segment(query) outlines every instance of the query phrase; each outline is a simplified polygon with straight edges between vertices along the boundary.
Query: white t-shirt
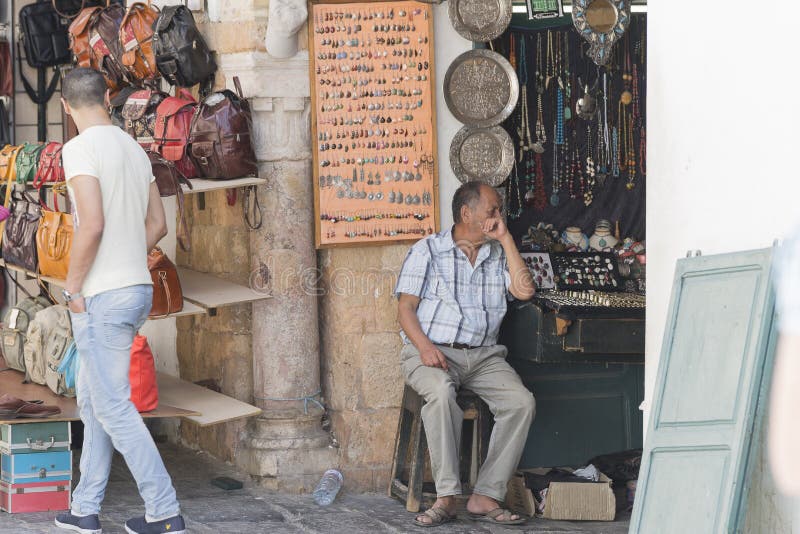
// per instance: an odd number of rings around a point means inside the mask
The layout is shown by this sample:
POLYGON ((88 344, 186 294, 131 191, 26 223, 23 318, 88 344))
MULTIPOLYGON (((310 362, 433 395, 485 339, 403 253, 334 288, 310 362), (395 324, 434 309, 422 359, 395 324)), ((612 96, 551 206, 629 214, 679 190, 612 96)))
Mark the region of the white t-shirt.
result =
POLYGON ((81 206, 75 202, 70 180, 76 176, 85 175, 96 177, 100 184, 105 222, 104 229, 97 255, 81 289, 81 294, 88 297, 107 291, 142 284, 152 284, 152 279, 147 267, 147 248, 145 226, 150 184, 155 180, 148 156, 135 140, 120 128, 112 125, 92 126, 65 144, 62 151, 63 165, 68 188, 75 212, 75 226, 80 227, 81 206))

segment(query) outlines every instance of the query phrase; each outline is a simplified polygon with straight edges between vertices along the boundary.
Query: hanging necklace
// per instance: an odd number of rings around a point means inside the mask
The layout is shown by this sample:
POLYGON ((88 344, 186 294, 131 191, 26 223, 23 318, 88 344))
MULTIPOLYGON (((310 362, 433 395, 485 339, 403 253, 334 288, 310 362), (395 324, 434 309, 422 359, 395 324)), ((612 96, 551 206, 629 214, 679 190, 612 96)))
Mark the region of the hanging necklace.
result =
POLYGON ((584 193, 583 195, 584 203, 587 207, 593 202, 593 187, 595 183, 595 166, 593 158, 592 137, 591 127, 587 124, 587 145, 586 168, 586 183, 584 193))
POLYGON ((611 149, 612 155, 612 168, 611 173, 613 178, 619 178, 620 176, 619 144, 618 139, 618 130, 615 125, 612 129, 612 145, 611 149))
POLYGON ((560 38, 556 40, 557 48, 556 58, 557 56, 558 86, 556 92, 557 96, 556 109, 556 121, 554 135, 554 145, 562 145, 564 142, 564 85, 561 73, 561 40, 560 38))
POLYGON ((533 143, 530 136, 529 113, 528 106, 528 93, 527 88, 528 78, 526 48, 526 35, 522 33, 519 47, 520 51, 519 72, 519 76, 521 84, 520 126, 518 129, 519 143, 519 148, 518 161, 522 162, 525 153, 533 143))
POLYGON ((553 143, 553 150, 552 173, 552 190, 550 198, 550 204, 554 207, 558 206, 559 200, 560 183, 559 182, 560 178, 559 174, 560 172, 559 151, 560 147, 557 143, 553 143))
POLYGON ((545 89, 549 88, 549 84, 551 80, 555 77, 555 62, 553 44, 553 38, 551 30, 547 30, 547 45, 546 68, 546 74, 545 89))
POLYGON ((572 116, 571 89, 570 61, 569 50, 569 32, 564 32, 563 63, 564 77, 564 81, 566 85, 565 89, 566 103, 563 112, 565 120, 570 120, 572 116))
POLYGON ((543 114, 542 96, 544 92, 545 88, 541 71, 543 55, 541 37, 541 32, 537 36, 537 69, 536 73, 537 77, 537 117, 535 129, 536 140, 531 147, 534 152, 538 154, 544 153, 544 145, 546 141, 546 137, 544 125, 543 114))
POLYGON ((520 190, 518 166, 516 160, 514 163, 514 170, 513 179, 509 181, 507 196, 509 204, 509 217, 513 219, 518 219, 521 215, 523 211, 523 208, 520 190), (511 209, 511 201, 514 195, 511 194, 515 192, 517 208, 517 209, 513 211, 511 209))
POLYGON ((644 120, 640 112, 639 78, 636 64, 633 64, 633 121, 635 126, 639 132, 639 171, 643 177, 646 173, 646 129, 644 124, 644 120))
POLYGON ((515 53, 515 42, 513 33, 511 33, 509 37, 509 61, 513 69, 516 70, 517 68, 517 61, 515 53))
POLYGON ((534 157, 535 161, 535 175, 534 198, 533 208, 537 211, 543 211, 547 205, 547 199, 544 181, 543 158, 542 154, 537 153, 534 157))

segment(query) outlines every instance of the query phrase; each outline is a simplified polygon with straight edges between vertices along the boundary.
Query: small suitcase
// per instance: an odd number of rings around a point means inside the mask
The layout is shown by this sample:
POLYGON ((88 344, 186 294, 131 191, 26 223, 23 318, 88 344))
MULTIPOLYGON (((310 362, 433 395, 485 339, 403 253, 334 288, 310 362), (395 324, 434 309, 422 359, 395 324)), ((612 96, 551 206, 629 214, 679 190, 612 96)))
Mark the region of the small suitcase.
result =
POLYGON ((70 422, 51 422, 16 424, 0 424, 0 453, 8 455, 15 454, 46 452, 69 451, 71 440, 70 422))
POLYGON ((37 482, 17 484, 12 484, 0 480, 0 510, 13 513, 39 512, 69 510, 71 502, 71 482, 66 480, 59 482, 37 482))
POLYGON ((72 470, 72 451, 61 451, 59 452, 43 452, 23 454, 0 455, 0 480, 14 484, 37 482, 58 482, 71 480, 72 470))

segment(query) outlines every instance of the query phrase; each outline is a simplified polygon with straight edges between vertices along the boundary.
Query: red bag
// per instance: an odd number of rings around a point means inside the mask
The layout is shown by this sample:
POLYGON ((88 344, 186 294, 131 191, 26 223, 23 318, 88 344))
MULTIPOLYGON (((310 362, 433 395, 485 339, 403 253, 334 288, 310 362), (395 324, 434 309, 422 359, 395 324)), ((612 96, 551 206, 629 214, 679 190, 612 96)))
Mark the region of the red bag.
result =
POLYGON ((146 337, 136 334, 131 349, 131 356, 129 376, 131 387, 131 400, 139 412, 150 412, 158 407, 158 391, 154 358, 146 337))
POLYGON ((167 160, 174 162, 177 169, 187 178, 194 178, 198 176, 195 166, 189 156, 187 146, 188 145, 192 119, 198 104, 189 91, 181 88, 179 92, 179 96, 169 97, 163 100, 157 107, 154 140, 151 149, 167 160))
POLYGON ((32 184, 38 189, 42 187, 45 183, 55 183, 65 181, 65 176, 61 158, 62 144, 57 142, 50 142, 45 147, 40 154, 37 171, 32 184))

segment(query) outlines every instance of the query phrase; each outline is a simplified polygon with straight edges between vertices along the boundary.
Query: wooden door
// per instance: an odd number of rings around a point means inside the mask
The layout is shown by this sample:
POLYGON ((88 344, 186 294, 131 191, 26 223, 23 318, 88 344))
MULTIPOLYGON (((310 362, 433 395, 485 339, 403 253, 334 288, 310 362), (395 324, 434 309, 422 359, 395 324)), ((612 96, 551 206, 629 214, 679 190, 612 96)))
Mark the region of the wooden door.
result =
POLYGON ((764 384, 769 380, 774 349, 773 300, 770 279, 771 249, 684 259, 678 262, 662 350, 630 531, 635 534, 716 533, 736 532, 743 519, 753 446, 760 439, 756 435, 765 398, 764 384))

